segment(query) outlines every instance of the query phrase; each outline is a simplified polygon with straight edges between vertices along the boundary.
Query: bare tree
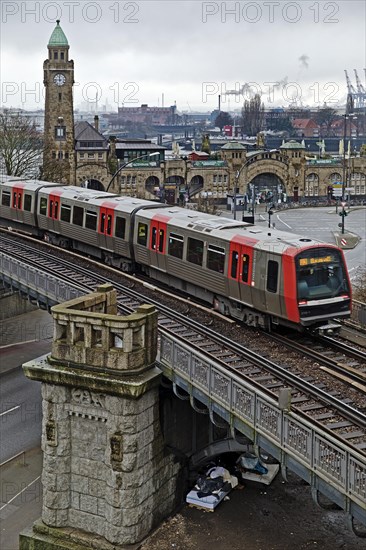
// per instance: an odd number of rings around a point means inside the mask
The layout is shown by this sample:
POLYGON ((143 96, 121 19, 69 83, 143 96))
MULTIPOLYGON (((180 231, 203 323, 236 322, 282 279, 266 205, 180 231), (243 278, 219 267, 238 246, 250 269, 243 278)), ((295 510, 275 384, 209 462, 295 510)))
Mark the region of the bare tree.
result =
POLYGON ((233 119, 229 113, 222 111, 218 114, 218 115, 215 120, 215 126, 219 127, 221 132, 222 132, 223 127, 226 125, 232 125, 233 123, 233 119))
POLYGON ((323 107, 316 113, 315 120, 320 127, 324 130, 325 136, 331 136, 331 128, 334 121, 338 118, 336 110, 330 107, 323 107))
POLYGON ((5 110, 0 116, 0 165, 7 175, 17 176, 38 177, 42 153, 42 139, 33 122, 21 113, 16 113, 13 111, 5 110))
POLYGON ((254 97, 249 100, 245 100, 244 105, 242 109, 242 124, 243 132, 250 136, 255 136, 264 129, 264 105, 261 101, 261 97, 258 93, 254 97))
POLYGON ((366 268, 362 268, 359 272, 358 277, 353 282, 353 299, 361 302, 366 303, 366 268))

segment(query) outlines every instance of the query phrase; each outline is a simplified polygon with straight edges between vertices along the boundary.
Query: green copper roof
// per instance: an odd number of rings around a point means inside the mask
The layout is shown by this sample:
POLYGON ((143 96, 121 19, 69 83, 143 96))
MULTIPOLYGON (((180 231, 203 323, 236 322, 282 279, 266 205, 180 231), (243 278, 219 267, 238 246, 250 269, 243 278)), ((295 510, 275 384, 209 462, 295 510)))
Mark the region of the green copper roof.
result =
POLYGON ((50 38, 48 46, 68 46, 68 42, 66 37, 62 29, 59 24, 60 22, 58 19, 56 22, 57 24, 50 38))
POLYGON ((245 147, 241 144, 237 142, 233 141, 227 143, 220 149, 227 150, 245 150, 245 147))
POLYGON ((291 140, 287 142, 282 144, 280 147, 280 149, 305 149, 305 147, 303 144, 299 143, 294 140, 291 140))

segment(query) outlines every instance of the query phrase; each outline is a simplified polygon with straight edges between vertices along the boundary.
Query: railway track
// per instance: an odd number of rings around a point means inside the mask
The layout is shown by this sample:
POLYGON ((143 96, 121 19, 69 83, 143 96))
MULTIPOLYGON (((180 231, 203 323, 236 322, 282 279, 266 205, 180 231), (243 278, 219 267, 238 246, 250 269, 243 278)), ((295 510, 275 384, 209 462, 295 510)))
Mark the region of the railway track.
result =
POLYGON ((271 334, 271 339, 278 342, 282 345, 301 353, 319 364, 321 369, 326 369, 329 373, 365 394, 365 412, 366 410, 366 352, 360 349, 354 348, 343 342, 324 336, 322 337, 314 336, 310 339, 308 336, 296 335, 289 337, 280 336, 271 334))
MULTIPOLYGON (((159 330, 179 337, 191 346, 221 365, 229 372, 234 372, 262 391, 276 399, 282 388, 291 388, 291 406, 298 412, 305 415, 331 433, 335 437, 348 443, 359 451, 366 454, 366 411, 355 405, 354 400, 347 396, 346 390, 338 389, 334 391, 314 377, 304 376, 302 378, 286 365, 276 363, 266 356, 266 348, 259 353, 238 342, 234 334, 229 337, 207 326, 207 312, 204 320, 205 326, 199 321, 187 317, 187 301, 183 307, 185 311, 180 313, 162 303, 161 295, 156 297, 156 286, 149 284, 142 284, 131 276, 125 276, 113 269, 105 268, 96 262, 74 255, 79 265, 55 256, 55 252, 45 252, 23 244, 18 241, 15 248, 13 238, 1 236, 2 251, 28 264, 41 266, 49 273, 62 279, 86 292, 93 290, 99 283, 111 282, 118 292, 118 302, 121 313, 128 313, 135 310, 137 306, 143 302, 153 303, 159 311, 159 330), (88 263, 89 267, 83 267, 84 260, 88 263), (120 283, 122 277, 126 284, 120 283)), ((341 388, 349 387, 341 378, 338 382, 341 388)), ((324 358, 324 353, 316 357, 321 369, 320 357, 324 358)), ((362 385, 362 376, 353 382, 362 385)), ((359 395, 362 391, 358 386, 354 386, 359 395)), ((329 369, 329 363, 322 366, 329 369)))

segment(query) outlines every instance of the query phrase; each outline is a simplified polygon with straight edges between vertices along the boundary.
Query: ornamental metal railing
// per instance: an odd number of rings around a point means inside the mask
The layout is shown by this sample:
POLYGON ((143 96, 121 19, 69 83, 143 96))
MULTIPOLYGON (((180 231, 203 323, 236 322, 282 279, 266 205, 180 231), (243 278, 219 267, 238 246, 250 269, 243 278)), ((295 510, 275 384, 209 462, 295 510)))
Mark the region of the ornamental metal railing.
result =
POLYGON ((366 525, 366 464, 364 455, 349 447, 300 415, 290 410, 282 410, 276 400, 272 399, 233 373, 228 374, 225 368, 170 335, 164 334, 163 328, 161 332, 159 365, 165 375, 183 389, 225 419, 231 427, 235 428, 281 461, 282 465, 296 465, 295 470, 316 489, 325 484, 327 488, 323 491, 328 497, 366 525))
MULTIPOLYGON (((324 494, 348 512, 349 516, 366 525, 366 464, 364 456, 298 414, 280 408, 279 403, 233 373, 229 373, 223 367, 200 352, 192 349, 175 337, 166 334, 163 329, 159 329, 160 343, 157 363, 168 378, 208 408, 211 414, 215 413, 225 419, 234 432, 234 428, 280 461, 283 469, 287 467, 293 470, 311 484, 313 490, 321 489, 324 494)), ((67 283, 34 267, 0 253, 0 273, 4 282, 47 307, 75 298, 85 293, 85 289, 80 288, 74 283, 67 283)))

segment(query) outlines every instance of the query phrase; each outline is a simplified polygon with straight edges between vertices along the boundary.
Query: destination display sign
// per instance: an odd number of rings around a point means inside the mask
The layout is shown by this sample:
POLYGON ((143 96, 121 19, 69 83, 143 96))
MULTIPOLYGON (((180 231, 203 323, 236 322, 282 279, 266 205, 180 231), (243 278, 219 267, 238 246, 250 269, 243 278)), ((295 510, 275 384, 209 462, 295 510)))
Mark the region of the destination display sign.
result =
POLYGON ((333 257, 329 254, 328 256, 316 258, 302 258, 298 261, 300 266, 305 266, 318 264, 323 263, 329 263, 333 261, 333 257))

